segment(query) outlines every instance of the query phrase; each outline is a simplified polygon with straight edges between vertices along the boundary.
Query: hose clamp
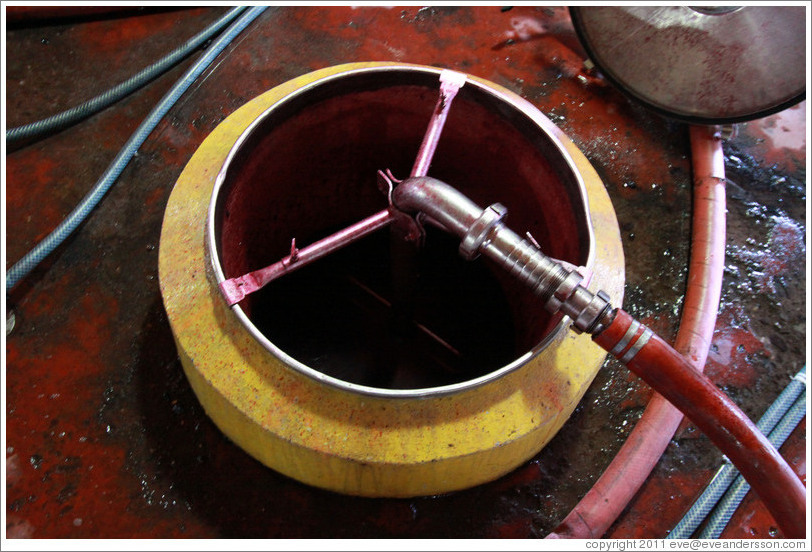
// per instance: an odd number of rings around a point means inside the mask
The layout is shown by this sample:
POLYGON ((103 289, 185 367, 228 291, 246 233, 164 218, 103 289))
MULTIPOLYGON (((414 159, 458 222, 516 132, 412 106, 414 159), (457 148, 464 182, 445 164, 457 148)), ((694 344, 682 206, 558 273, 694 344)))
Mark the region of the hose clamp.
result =
POLYGON ((608 294, 601 289, 591 299, 588 305, 583 310, 579 316, 574 320, 573 325, 577 331, 592 334, 600 333, 603 328, 602 323, 606 315, 612 308, 608 294))
POLYGON ((387 197, 388 205, 388 210, 393 221, 392 228, 396 235, 405 241, 417 244, 421 248, 425 240, 425 230, 422 223, 422 212, 413 217, 397 208, 393 200, 393 196, 395 185, 404 182, 393 176, 392 172, 388 168, 384 171, 380 170, 377 171, 377 184, 380 191, 387 197))
POLYGON ((653 332, 648 328, 641 325, 644 329, 643 333, 640 336, 626 352, 623 356, 617 357, 624 365, 629 363, 636 355, 648 342, 653 335, 653 332))
POLYGON ((507 208, 499 203, 495 203, 482 211, 478 218, 472 223, 463 238, 459 247, 459 251, 462 257, 469 261, 475 259, 479 254, 480 248, 487 242, 492 231, 502 220, 507 214, 507 208))

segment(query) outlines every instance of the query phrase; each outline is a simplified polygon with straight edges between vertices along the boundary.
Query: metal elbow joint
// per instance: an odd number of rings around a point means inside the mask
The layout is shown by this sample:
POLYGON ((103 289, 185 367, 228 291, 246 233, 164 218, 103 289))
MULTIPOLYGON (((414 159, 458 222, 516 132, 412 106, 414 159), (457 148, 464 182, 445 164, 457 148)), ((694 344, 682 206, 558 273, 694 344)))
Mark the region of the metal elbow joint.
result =
POLYGON ((413 177, 405 180, 393 189, 392 199, 393 207, 405 214, 415 216, 421 213, 446 230, 460 238, 460 255, 471 261, 481 254, 491 259, 529 287, 545 301, 545 307, 552 313, 561 312, 571 318, 575 329, 589 333, 599 333, 609 322, 613 310, 605 292, 592 293, 581 285, 583 277, 580 273, 547 256, 534 244, 522 238, 503 224, 508 209, 498 203, 483 209, 450 185, 430 177, 413 177))

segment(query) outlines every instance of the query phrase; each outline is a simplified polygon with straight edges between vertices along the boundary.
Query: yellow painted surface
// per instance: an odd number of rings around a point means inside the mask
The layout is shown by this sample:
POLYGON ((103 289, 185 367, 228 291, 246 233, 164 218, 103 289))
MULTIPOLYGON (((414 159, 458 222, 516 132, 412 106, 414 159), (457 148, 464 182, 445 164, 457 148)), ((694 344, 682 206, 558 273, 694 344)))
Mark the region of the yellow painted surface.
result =
MULTIPOLYGON (((265 465, 306 483, 347 494, 400 497, 443 493, 490 481, 508 472, 537 453, 563 425, 599 369, 606 355, 587 336, 563 331, 552 345, 524 366, 489 384, 448 396, 425 398, 377 398, 345 391, 320 383, 287 367, 252 338, 220 297, 206 254, 205 231, 207 212, 215 178, 230 148, 249 123, 277 101, 306 84, 347 70, 388 64, 356 63, 319 70, 278 86, 244 105, 217 127, 196 152, 177 181, 166 210, 160 245, 159 267, 162 296, 185 372, 205 411, 228 437, 265 465)), ((620 304, 623 292, 623 256, 617 222, 608 195, 593 168, 566 136, 559 134, 582 173, 588 192, 592 221, 596 230, 596 265, 591 290, 604 289, 620 304)), ((508 94, 514 94, 494 84, 481 81, 508 94)))

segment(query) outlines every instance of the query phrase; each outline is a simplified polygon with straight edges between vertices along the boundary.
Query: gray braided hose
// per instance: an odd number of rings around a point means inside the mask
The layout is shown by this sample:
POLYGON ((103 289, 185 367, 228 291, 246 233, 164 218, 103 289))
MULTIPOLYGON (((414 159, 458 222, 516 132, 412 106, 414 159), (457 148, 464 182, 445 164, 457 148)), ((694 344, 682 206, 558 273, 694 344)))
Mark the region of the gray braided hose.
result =
MULTIPOLYGON (((699 534, 697 538, 708 539, 718 539, 743 499, 750 489, 750 484, 739 474, 712 513, 707 524, 699 534)), ((805 395, 800 395, 790 409, 769 435, 769 439, 777 448, 781 446, 806 413, 806 404, 805 395)))
POLYGON ((239 7, 233 9, 214 23, 160 60, 137 73, 125 81, 111 88, 99 95, 78 105, 47 118, 7 130, 6 135, 7 142, 11 142, 34 137, 67 127, 98 112, 121 99, 165 72, 194 51, 200 46, 215 35, 225 26, 247 8, 239 7))
POLYGON ((64 241, 85 219, 111 187, 142 144, 170 109, 190 86, 206 69, 226 46, 267 8, 261 6, 251 8, 236 21, 206 50, 204 54, 184 75, 161 100, 140 125, 117 155, 95 186, 60 224, 7 272, 6 285, 7 292, 11 289, 64 241))
MULTIPOLYGON (((715 533, 715 536, 701 536, 701 538, 717 538, 740 502, 749 486, 733 465, 727 462, 717 472, 704 491, 674 528, 665 538, 670 539, 680 539, 689 538, 718 503, 717 511, 725 514, 715 512, 708 525, 703 531, 703 535, 715 533), (727 491, 736 480, 734 487, 745 491, 727 491), (720 502, 724 494, 724 509, 720 502), (734 502, 736 495, 739 500, 734 502), (712 523, 714 527, 709 531, 712 523)), ((760 419, 757 426, 762 432, 769 435, 769 439, 778 449, 798 422, 805 412, 805 406, 800 409, 800 417, 798 417, 798 402, 804 400, 806 373, 805 366, 791 381, 760 419)))

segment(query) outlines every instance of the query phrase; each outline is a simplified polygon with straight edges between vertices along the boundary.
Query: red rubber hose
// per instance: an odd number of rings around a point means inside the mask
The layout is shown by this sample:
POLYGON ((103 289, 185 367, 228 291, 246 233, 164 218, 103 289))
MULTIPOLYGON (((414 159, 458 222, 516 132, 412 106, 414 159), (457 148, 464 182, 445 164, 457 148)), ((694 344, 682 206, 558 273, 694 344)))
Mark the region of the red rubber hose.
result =
POLYGON ((702 371, 710 348, 719 304, 724 270, 726 231, 725 169, 721 138, 714 135, 711 128, 694 126, 690 130, 694 185, 694 198, 691 253, 686 294, 680 325, 674 348, 688 359, 695 368, 702 371))
MULTIPOLYGON (((709 127, 690 127, 693 171, 694 176, 692 240, 687 289, 675 349, 684 355, 697 370, 703 370, 714 330, 719 303, 724 265, 726 209, 724 160, 721 141, 709 127)), ((659 394, 654 394, 639 421, 613 460, 592 488, 547 538, 599 538, 605 533, 635 495, 650 474, 668 445, 683 417, 682 413, 659 394)))
POLYGON ((623 310, 618 308, 611 324, 592 339, 599 345, 620 359, 625 365, 686 415, 732 462, 758 495, 788 538, 806 538, 806 493, 804 485, 775 448, 733 401, 722 392, 705 376, 693 368, 686 358, 623 310))

